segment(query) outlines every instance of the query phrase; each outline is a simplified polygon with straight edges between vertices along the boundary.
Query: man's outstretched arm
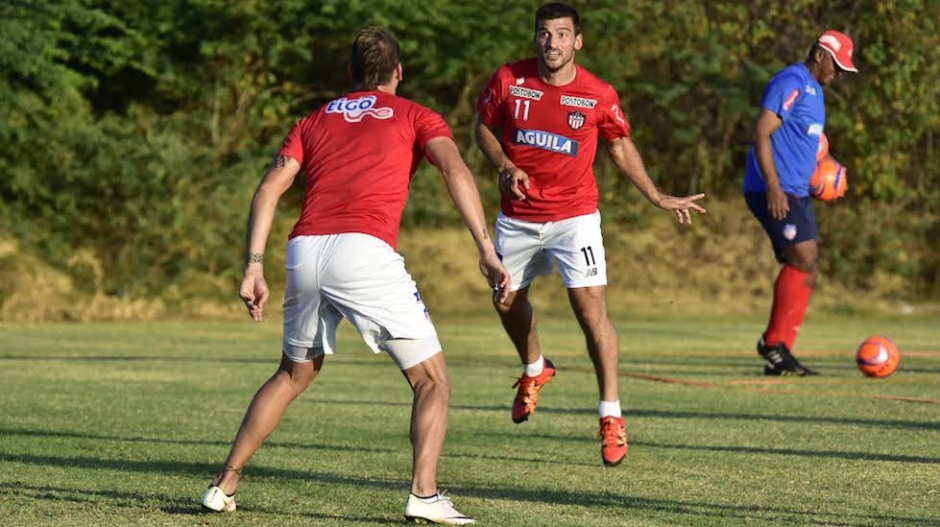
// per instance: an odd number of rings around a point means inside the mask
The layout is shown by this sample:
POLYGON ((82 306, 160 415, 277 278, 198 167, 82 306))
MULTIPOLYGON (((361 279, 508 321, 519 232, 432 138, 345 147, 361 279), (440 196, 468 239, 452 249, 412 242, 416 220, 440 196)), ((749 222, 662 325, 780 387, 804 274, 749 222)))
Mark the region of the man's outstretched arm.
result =
POLYGON ((679 223, 691 223, 691 216, 689 208, 705 214, 706 210, 694 202, 704 197, 704 193, 683 197, 677 197, 661 193, 650 178, 639 153, 632 141, 629 137, 622 136, 607 142, 608 153, 622 175, 628 179, 652 204, 665 210, 671 210, 676 213, 679 223))

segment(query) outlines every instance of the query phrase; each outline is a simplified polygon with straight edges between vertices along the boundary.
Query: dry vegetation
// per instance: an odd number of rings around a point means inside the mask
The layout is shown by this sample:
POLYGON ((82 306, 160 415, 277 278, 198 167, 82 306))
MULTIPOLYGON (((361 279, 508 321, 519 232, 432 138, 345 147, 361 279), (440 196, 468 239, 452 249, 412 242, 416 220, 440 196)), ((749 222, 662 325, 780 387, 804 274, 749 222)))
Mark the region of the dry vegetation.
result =
MULTIPOLYGON (((604 224, 610 280, 608 299, 612 313, 678 314, 732 316, 766 312, 777 265, 760 228, 739 203, 711 204, 707 216, 697 218, 692 228, 677 225, 669 214, 661 213, 640 227, 629 227, 609 220, 604 224)), ((236 284, 216 276, 192 275, 178 283, 169 285, 159 299, 140 299, 105 293, 99 265, 93 253, 78 253, 71 259, 69 273, 51 268, 34 256, 20 251, 15 241, 0 241, 0 320, 12 321, 165 319, 184 317, 218 318, 241 317, 241 305, 235 301, 236 284)), ((399 248, 432 314, 439 317, 490 315, 489 294, 477 269, 476 254, 469 235, 460 228, 436 230, 414 230, 401 233, 399 248)), ((937 305, 908 305, 903 296, 904 281, 898 276, 873 276, 868 292, 850 291, 823 275, 810 308, 843 312, 914 313, 937 313, 937 305)), ((540 278, 533 284, 532 298, 541 315, 567 315, 569 307, 558 276, 540 278)), ((268 257, 268 280, 275 292, 270 305, 277 311, 283 290, 283 249, 273 242, 268 257)), ((289 219, 281 218, 270 239, 283 241, 291 225, 289 219)))

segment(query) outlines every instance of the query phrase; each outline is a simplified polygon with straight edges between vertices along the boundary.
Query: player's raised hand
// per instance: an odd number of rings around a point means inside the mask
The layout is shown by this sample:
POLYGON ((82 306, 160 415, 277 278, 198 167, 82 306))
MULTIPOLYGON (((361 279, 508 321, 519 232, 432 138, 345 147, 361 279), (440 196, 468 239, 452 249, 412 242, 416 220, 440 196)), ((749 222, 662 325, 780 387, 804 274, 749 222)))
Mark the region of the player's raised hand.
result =
POLYGON ((500 169, 498 180, 500 192, 511 199, 522 200, 526 199, 523 189, 528 190, 529 186, 529 176, 522 170, 516 167, 513 166, 500 169))
POLYGON ((494 298, 502 304, 508 296, 510 287, 510 278, 509 274, 495 253, 490 253, 485 255, 481 256, 479 264, 481 272, 487 280, 489 287, 493 290, 494 298))
POLYGON ((659 203, 659 207, 666 210, 673 210, 675 213, 680 224, 692 224, 692 219, 690 209, 695 210, 703 214, 707 211, 695 202, 705 197, 704 192, 699 194, 683 197, 678 197, 666 195, 662 195, 659 203))
POLYGON ((270 292, 262 273, 250 272, 246 272, 242 281, 239 291, 239 296, 244 302, 252 319, 258 321, 262 321, 264 307, 268 299, 270 292))

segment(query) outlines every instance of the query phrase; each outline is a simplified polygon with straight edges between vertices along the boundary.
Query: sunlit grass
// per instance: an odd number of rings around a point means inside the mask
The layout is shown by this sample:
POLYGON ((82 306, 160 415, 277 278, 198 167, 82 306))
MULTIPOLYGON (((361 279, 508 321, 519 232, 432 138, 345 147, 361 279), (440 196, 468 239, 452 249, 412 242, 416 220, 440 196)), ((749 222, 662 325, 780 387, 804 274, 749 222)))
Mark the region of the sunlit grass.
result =
MULTIPOLYGON (((541 341, 560 371, 541 396, 539 410, 526 424, 513 425, 508 414, 518 362, 494 318, 437 322, 454 384, 448 439, 440 470, 441 488, 453 496, 458 507, 488 525, 940 525, 940 347, 940 330, 934 321, 898 318, 857 320, 820 316, 803 326, 801 359, 825 374, 811 379, 765 379, 753 347, 761 321, 624 317, 616 321, 622 342, 621 390, 630 436, 630 454, 619 468, 602 467, 596 435, 596 382, 577 327, 571 320, 543 320, 541 341), (902 350, 901 369, 887 380, 866 379, 854 368, 853 351, 862 338, 873 332, 889 333, 902 350)), ((401 521, 411 462, 407 431, 411 396, 403 378, 386 356, 371 354, 347 325, 340 335, 340 354, 329 358, 311 389, 297 400, 278 429, 248 465, 238 496, 239 512, 216 516, 201 512, 197 498, 222 461, 250 397, 277 366, 281 330, 275 321, 259 324, 199 324, 193 323, 0 326, 0 525, 375 525, 401 521)))

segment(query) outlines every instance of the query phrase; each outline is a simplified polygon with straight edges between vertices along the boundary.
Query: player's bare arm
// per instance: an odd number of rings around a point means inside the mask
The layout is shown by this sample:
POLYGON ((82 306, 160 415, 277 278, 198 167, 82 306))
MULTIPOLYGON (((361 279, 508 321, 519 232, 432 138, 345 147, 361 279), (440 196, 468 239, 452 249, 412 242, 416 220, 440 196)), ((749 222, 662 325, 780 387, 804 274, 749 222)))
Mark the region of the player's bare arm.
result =
POLYGON ((475 139, 480 149, 490 161, 498 169, 498 184, 501 193, 508 196, 512 199, 525 200, 526 198, 523 188, 527 190, 529 186, 529 179, 527 174, 513 164, 505 152, 496 132, 487 125, 478 117, 475 130, 475 139))
POLYGON ((263 275, 263 265, 265 249, 279 198, 290 187, 301 168, 298 161, 288 156, 278 155, 272 161, 270 166, 263 176, 255 193, 252 202, 246 232, 246 253, 244 275, 239 291, 240 298, 244 301, 252 319, 256 321, 262 320, 264 307, 270 292, 263 275))
POLYGON ((428 142, 426 148, 428 156, 443 176, 449 193, 458 211, 469 230, 476 244, 480 257, 480 268, 490 287, 494 289, 500 302, 504 301, 508 295, 510 283, 509 275, 498 258, 493 242, 488 232, 486 220, 478 190, 471 172, 464 162, 454 141, 447 137, 437 137, 428 142))
POLYGON ((680 224, 692 224, 690 209, 703 214, 707 211, 695 202, 705 197, 704 193, 683 197, 677 197, 661 193, 649 177, 641 157, 638 151, 630 138, 621 136, 607 142, 608 153, 622 175, 628 179, 652 204, 662 209, 674 211, 680 224))
POLYGON ((773 160, 771 136, 782 124, 781 118, 774 112, 765 108, 761 110, 755 126, 754 135, 754 151, 767 188, 768 213, 776 220, 782 220, 789 211, 789 203, 780 185, 778 175, 773 160))

